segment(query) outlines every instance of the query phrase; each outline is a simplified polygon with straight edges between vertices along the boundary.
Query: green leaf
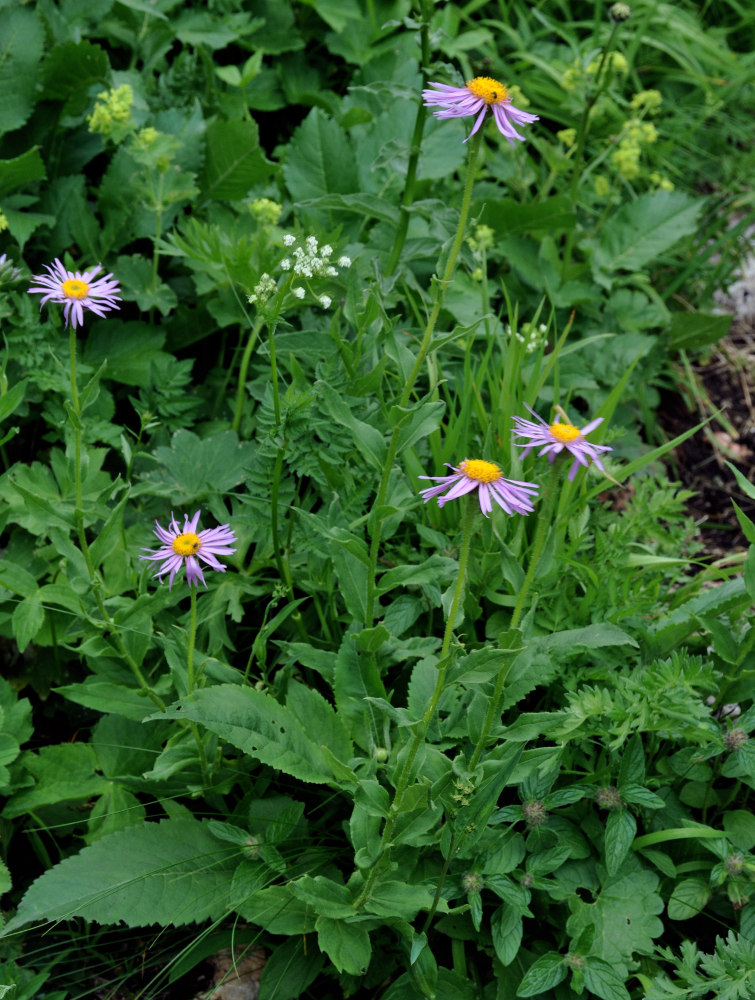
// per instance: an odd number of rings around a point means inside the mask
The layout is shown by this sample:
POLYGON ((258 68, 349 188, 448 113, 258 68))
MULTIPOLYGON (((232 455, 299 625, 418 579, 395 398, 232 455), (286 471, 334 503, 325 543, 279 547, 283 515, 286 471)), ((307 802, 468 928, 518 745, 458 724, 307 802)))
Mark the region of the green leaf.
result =
POLYGON ((577 939, 586 928, 592 925, 594 930, 592 953, 625 973, 635 954, 648 955, 654 953, 654 939, 663 933, 663 923, 654 915, 663 912, 663 901, 658 892, 659 880, 655 873, 645 870, 634 855, 630 853, 618 874, 601 876, 602 885, 597 896, 591 903, 577 898, 570 905, 572 912, 566 924, 566 931, 572 939, 577 939))
POLYGON ((29 643, 37 634, 43 626, 45 619, 45 612, 41 602, 39 590, 35 594, 16 605, 12 615, 13 632, 20 652, 24 651, 29 643))
POLYGON ((151 472, 144 478, 150 483, 150 492, 158 490, 158 495, 170 497, 177 506, 195 502, 205 497, 228 492, 245 479, 246 469, 252 466, 256 455, 255 445, 248 443, 240 443, 236 434, 232 430, 223 431, 202 440, 187 430, 181 429, 172 436, 170 448, 162 446, 155 449, 154 458, 161 467, 159 472, 151 472))
POLYGON ((301 723, 304 730, 312 742, 318 745, 325 744, 330 752, 344 764, 354 756, 354 748, 344 725, 329 702, 318 692, 299 683, 290 682, 286 694, 286 706, 301 723))
POLYGON ((300 937, 293 937, 277 943, 267 958, 259 983, 259 992, 256 1000, 295 1000, 304 995, 308 987, 320 972, 324 964, 323 955, 312 948, 307 949, 305 940, 300 937))
POLYGON ((66 101, 65 115, 81 115, 91 103, 90 93, 93 86, 98 83, 105 87, 109 83, 110 65, 108 57, 102 48, 88 41, 69 41, 54 46, 46 58, 42 67, 42 82, 41 97, 45 100, 66 101))
POLYGON ((173 358, 161 349, 165 341, 165 333, 140 321, 126 323, 111 318, 107 323, 98 324, 88 333, 84 351, 84 361, 95 368, 107 361, 107 378, 129 385, 146 386, 151 382, 150 371, 153 362, 173 358))
POLYGON ((603 1000, 630 1000, 630 995, 624 984, 623 978, 618 971, 606 962, 593 956, 588 956, 584 961, 583 969, 585 984, 590 991, 603 1000))
POLYGON ((30 181, 41 180, 46 177, 46 169, 37 145, 15 158, 0 161, 0 197, 4 197, 13 192, 26 186, 30 181))
POLYGON ((593 249, 593 267, 596 272, 640 271, 680 239, 695 232, 699 215, 705 203, 705 199, 692 197, 682 192, 661 190, 643 194, 635 200, 624 204, 607 222, 597 240, 586 240, 585 244, 593 249))
POLYGON ((710 886, 700 878, 689 878, 683 880, 675 886, 667 905, 667 912, 670 919, 675 920, 685 920, 694 917, 704 909, 711 895, 710 886))
POLYGON ((614 875, 619 869, 630 850, 637 831, 637 825, 634 817, 626 808, 609 813, 606 825, 605 836, 605 862, 609 875, 614 875))
POLYGON ((206 157, 203 172, 200 179, 201 195, 204 200, 239 200, 245 198, 252 188, 268 181, 274 170, 274 165, 267 161, 260 147, 258 128, 254 121, 232 121, 216 120, 208 125, 206 135, 206 157))
POLYGON ((359 191, 355 158, 348 138, 342 128, 315 107, 296 131, 288 146, 283 171, 285 180, 293 201, 301 201, 331 194, 351 194, 359 191))
POLYGON ((490 926, 492 941, 498 958, 502 965, 507 966, 511 964, 517 956, 523 936, 523 919, 521 913, 511 906, 504 906, 498 908, 492 916, 490 926))
POLYGON ((22 597, 30 598, 37 593, 37 582, 33 575, 22 567, 4 557, 0 562, 0 586, 22 597))
POLYGON ((358 419, 340 394, 334 389, 323 382, 320 387, 320 398, 328 415, 339 424, 347 428, 351 433, 355 444, 359 449, 362 455, 373 467, 377 471, 381 471, 386 453, 386 444, 383 434, 370 424, 358 419))
POLYGON ((70 919, 75 916, 105 924, 123 922, 129 927, 183 925, 222 917, 226 911, 231 877, 239 859, 237 848, 221 846, 204 823, 186 819, 174 819, 130 828, 107 836, 50 869, 34 882, 21 901, 17 914, 6 926, 6 934, 33 921, 70 919))
POLYGON ((169 708, 162 718, 188 719, 199 723, 248 755, 303 781, 318 783, 333 783, 333 773, 319 746, 310 740, 301 724, 292 712, 266 693, 252 688, 223 684, 193 692, 178 705, 169 708))
POLYGON ((537 960, 528 970, 517 989, 516 996, 521 997, 540 996, 558 985, 567 976, 567 967, 562 956, 554 952, 548 952, 537 960))
POLYGON ((123 514, 130 497, 127 490, 100 529, 97 531, 97 535, 90 547, 90 553, 94 567, 99 567, 104 559, 112 552, 121 541, 123 529, 123 514))
POLYGON ((731 315, 718 315, 690 312, 673 314, 669 328, 669 349, 674 350, 687 350, 707 346, 717 342, 727 334, 733 320, 731 315))
POLYGON ((44 46, 44 30, 38 14, 34 8, 14 4, 0 9, 0 92, 2 96, 0 103, 0 134, 17 129, 24 124, 30 115, 36 97, 35 88, 44 46))
POLYGON ((315 914, 337 919, 353 917, 355 912, 353 905, 352 894, 346 886, 339 884, 324 876, 313 877, 305 875, 300 878, 289 883, 294 896, 309 906, 315 914))
MULTIPOLYGON (((410 885, 404 882, 392 881, 378 882, 364 906, 369 912, 388 917, 394 917, 410 921, 414 920, 419 912, 429 910, 433 904, 434 893, 430 888, 418 885, 410 885)), ((441 899, 438 912, 442 913, 447 910, 447 904, 441 899)))
POLYGON ((365 928, 355 924, 320 916, 317 920, 315 926, 318 936, 318 946, 330 959, 339 972, 345 972, 355 976, 363 976, 371 959, 371 947, 369 935, 365 928))
POLYGON ((523 204, 515 199, 503 198, 486 202, 482 214, 481 221, 490 226, 501 235, 509 235, 519 233, 530 233, 540 231, 551 233, 557 230, 572 230, 577 222, 571 199, 566 195, 558 195, 533 204, 523 204))
POLYGON ((60 802, 82 800, 98 795, 107 788, 107 779, 97 772, 97 759, 92 747, 83 743, 55 745, 44 747, 36 754, 26 753, 22 763, 35 780, 34 786, 17 792, 6 806, 3 814, 10 818, 22 815, 41 806, 60 802))
POLYGON ((27 384, 26 381, 20 381, 0 397, 0 421, 4 420, 13 413, 23 400, 27 384))

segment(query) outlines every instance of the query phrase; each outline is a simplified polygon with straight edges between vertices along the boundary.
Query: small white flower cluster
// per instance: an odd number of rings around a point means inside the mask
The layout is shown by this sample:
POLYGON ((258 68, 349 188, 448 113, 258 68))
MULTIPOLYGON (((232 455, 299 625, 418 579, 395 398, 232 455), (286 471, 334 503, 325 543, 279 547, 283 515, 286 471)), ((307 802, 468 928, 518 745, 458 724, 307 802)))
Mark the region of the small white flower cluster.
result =
POLYGON ((264 306, 276 288, 276 283, 269 274, 265 272, 260 277, 259 281, 255 287, 252 294, 248 296, 248 303, 257 305, 264 306))
MULTIPOLYGON (((286 234, 283 238, 283 244, 288 247, 294 247, 292 253, 294 258, 284 257, 279 264, 284 271, 293 270, 294 274, 307 278, 318 276, 334 277, 338 275, 338 269, 332 264, 330 259, 333 249, 328 243, 318 249, 318 239, 314 236, 307 236, 302 245, 296 246, 296 237, 291 234, 286 234)), ((351 265, 351 259, 347 256, 340 256, 337 262, 338 267, 347 268, 351 265)))
MULTIPOLYGON (((279 263, 283 271, 290 271, 306 280, 318 277, 337 277, 339 273, 338 268, 346 269, 351 266, 351 258, 345 255, 340 256, 336 262, 336 267, 331 261, 333 247, 326 243, 319 248, 317 237, 307 236, 299 246, 296 238, 293 234, 285 234, 282 241, 284 246, 293 248, 291 257, 284 257, 279 263)), ((327 310, 332 304, 332 298, 325 294, 317 296, 318 305, 327 310)), ((306 289, 301 285, 292 287, 292 294, 301 301, 306 295, 306 289)))
POLYGON ((518 331, 514 334, 510 325, 507 324, 505 330, 508 338, 514 338, 524 346, 526 355, 533 353, 546 343, 547 325, 542 323, 537 326, 532 323, 526 322, 520 327, 518 331))

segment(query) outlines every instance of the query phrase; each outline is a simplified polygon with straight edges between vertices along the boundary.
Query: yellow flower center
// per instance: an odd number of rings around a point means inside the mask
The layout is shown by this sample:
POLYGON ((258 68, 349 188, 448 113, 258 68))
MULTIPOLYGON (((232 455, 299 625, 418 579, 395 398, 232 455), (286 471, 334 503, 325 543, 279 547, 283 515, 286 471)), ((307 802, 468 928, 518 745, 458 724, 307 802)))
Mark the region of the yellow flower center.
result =
POLYGON ((556 440, 565 444, 572 442, 580 436, 580 432, 578 428, 568 423, 553 423, 549 428, 551 433, 556 440))
POLYGON ((484 100, 487 105, 502 103, 508 99, 508 93, 504 85, 492 78, 486 77, 477 77, 466 82, 466 86, 473 95, 484 100))
POLYGON ((67 279, 61 286, 63 294, 67 297, 80 300, 86 298, 89 290, 89 286, 86 282, 76 279, 67 279))
POLYGON ((172 545, 174 552, 179 555, 185 557, 195 554, 201 547, 201 541, 196 533, 184 533, 179 535, 173 540, 172 545))
POLYGON ((496 464, 481 460, 474 459, 463 461, 458 468, 462 472, 469 478, 482 483, 490 483, 498 480, 501 476, 501 470, 496 464))

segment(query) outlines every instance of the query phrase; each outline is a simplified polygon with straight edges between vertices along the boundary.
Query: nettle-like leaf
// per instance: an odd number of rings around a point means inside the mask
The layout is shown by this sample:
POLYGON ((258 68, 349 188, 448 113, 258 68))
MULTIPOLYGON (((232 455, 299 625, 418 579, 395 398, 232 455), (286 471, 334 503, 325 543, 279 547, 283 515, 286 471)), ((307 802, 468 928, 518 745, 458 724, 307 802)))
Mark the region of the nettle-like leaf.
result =
POLYGON ((194 692, 160 717, 187 719, 197 722, 253 758, 304 781, 315 783, 335 783, 334 774, 321 747, 323 743, 335 754, 341 753, 347 758, 351 756, 350 742, 342 724, 324 698, 311 691, 300 691, 291 697, 292 708, 285 707, 264 692, 227 683, 194 692), (298 718, 301 710, 309 714, 306 723, 298 718))
POLYGON ((50 869, 34 882, 21 901, 18 912, 5 928, 6 935, 31 922, 69 919, 77 916, 104 924, 124 923, 131 927, 159 924, 163 926, 188 924, 220 916, 227 907, 232 876, 239 861, 238 848, 220 842, 209 832, 207 824, 190 819, 170 819, 124 830, 107 836, 50 869))
POLYGON ((585 242, 593 248, 593 264, 596 274, 620 270, 637 271, 644 268, 680 239, 696 231, 698 218, 706 199, 693 198, 682 192, 660 191, 645 193, 635 200, 622 206, 605 226, 598 239, 585 242))
POLYGON ((0 11, 0 92, 4 95, 0 105, 0 134, 19 128, 29 118, 35 99, 35 85, 44 45, 44 30, 38 14, 33 8, 11 5, 0 11))

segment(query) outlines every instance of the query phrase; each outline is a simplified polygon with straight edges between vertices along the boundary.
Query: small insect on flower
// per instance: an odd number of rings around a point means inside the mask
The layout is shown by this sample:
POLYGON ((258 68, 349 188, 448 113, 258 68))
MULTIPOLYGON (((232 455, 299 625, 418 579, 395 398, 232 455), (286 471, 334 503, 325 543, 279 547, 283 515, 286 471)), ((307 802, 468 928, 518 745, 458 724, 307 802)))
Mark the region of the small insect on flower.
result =
POLYGON ((159 561, 163 562, 154 575, 160 579, 169 572, 169 590, 177 573, 185 564, 188 586, 206 585, 199 560, 220 572, 225 572, 226 567, 215 557, 234 553, 237 549, 230 547, 236 540, 233 530, 226 524, 196 533, 201 511, 197 511, 190 520, 185 514, 183 530, 179 526, 172 513, 169 528, 164 530, 156 520, 154 533, 163 544, 159 550, 144 549, 150 554, 141 556, 140 560, 159 561))
POLYGON ((103 266, 98 264, 93 270, 82 273, 67 271, 58 258, 50 265, 45 265, 48 274, 32 276, 32 281, 39 283, 27 289, 29 294, 43 294, 39 309, 50 300, 64 305, 64 315, 66 327, 70 321, 74 329, 83 324, 84 308, 94 312, 97 316, 104 317, 109 310, 121 308, 116 303, 120 301, 120 286, 112 274, 93 280, 103 266))
POLYGON ((497 80, 487 77, 476 77, 466 83, 465 87, 456 87, 440 83, 431 82, 428 89, 421 91, 425 106, 438 107, 433 113, 437 119, 443 119, 476 115, 476 120, 466 141, 479 130, 489 109, 491 109, 498 129, 513 147, 515 140, 524 141, 524 137, 516 130, 515 126, 523 126, 538 120, 538 116, 513 107, 507 88, 497 80))
POLYGON ((526 457, 532 449, 541 446, 538 456, 547 455, 549 462, 553 462, 559 453, 566 449, 575 458, 568 476, 569 481, 573 481, 580 465, 587 467, 592 461, 603 474, 607 475, 600 458, 601 454, 613 450, 609 446, 592 444, 586 440, 586 436, 603 422, 603 417, 596 418, 580 429, 568 422, 567 414, 557 406, 557 420, 549 426, 531 407, 526 407, 536 419, 537 423, 518 416, 513 417, 515 426, 512 433, 516 437, 526 438, 524 442, 515 442, 519 447, 523 447, 522 458, 526 457))
POLYGON ((442 507, 446 502, 456 499, 477 489, 481 512, 487 517, 492 510, 492 501, 496 502, 507 514, 530 514, 534 509, 532 499, 537 493, 540 487, 533 483, 510 480, 504 478, 498 465, 479 459, 465 460, 456 467, 449 465, 454 471, 454 475, 441 477, 435 476, 422 476, 418 478, 436 481, 441 484, 419 491, 426 504, 432 497, 438 497, 438 506, 442 507))

